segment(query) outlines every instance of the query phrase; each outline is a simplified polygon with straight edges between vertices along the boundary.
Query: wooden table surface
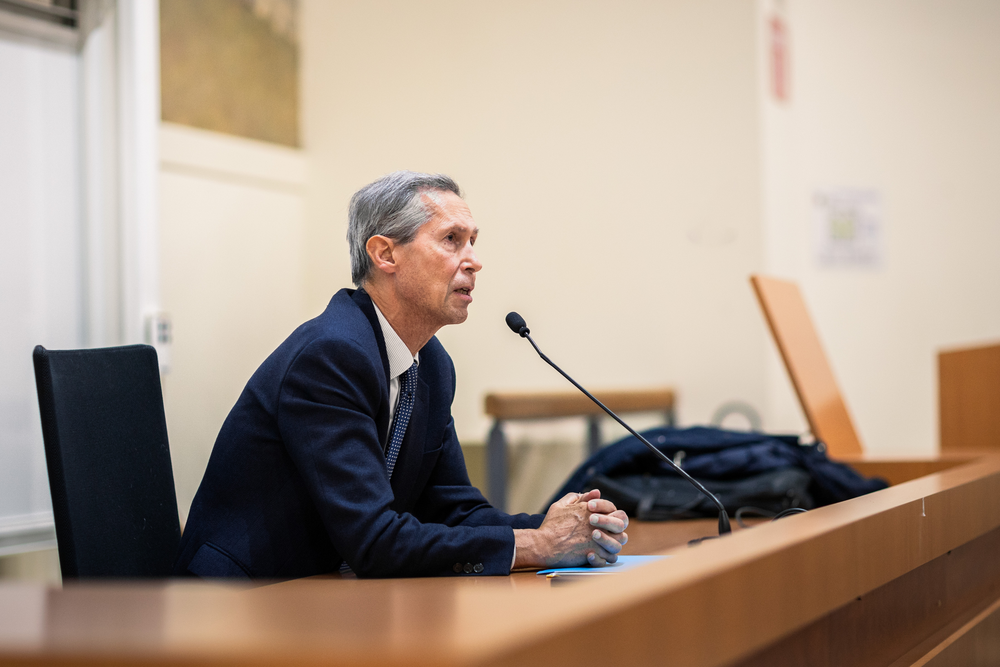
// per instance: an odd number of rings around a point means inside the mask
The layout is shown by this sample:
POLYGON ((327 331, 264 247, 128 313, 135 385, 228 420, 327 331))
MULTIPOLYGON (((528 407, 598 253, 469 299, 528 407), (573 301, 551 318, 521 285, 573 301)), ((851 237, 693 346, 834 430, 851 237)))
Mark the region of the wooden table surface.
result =
MULTIPOLYGON (((31 584, 0 584, 0 658, 32 660, 43 654, 54 664, 86 656, 98 663, 143 661, 153 649, 163 659, 192 664, 205 659, 235 664, 273 664, 295 656, 295 664, 380 664, 397 661, 409 664, 441 664, 448 661, 438 652, 445 646, 460 663, 485 651, 497 650, 498 627, 524 627, 525 616, 538 611, 539 605, 561 607, 563 603, 591 607, 563 583, 557 586, 533 572, 517 572, 508 577, 490 577, 360 580, 353 576, 330 575, 260 586, 185 581, 162 583, 71 583, 58 590, 31 584)), ((633 521, 630 527, 629 553, 646 554, 673 548, 687 549, 688 540, 717 533, 715 519, 667 523, 633 521)), ((574 580, 568 587, 586 586, 590 581, 574 580)))
MULTIPOLYGON (((629 553, 666 550, 672 558, 613 576, 556 584, 529 572, 510 576, 365 581, 333 575, 255 587, 197 582, 68 584, 61 589, 27 584, 0 585, 0 664, 157 665, 548 665, 592 663, 706 665, 753 664, 753 656, 797 640, 812 645, 838 632, 850 649, 896 658, 918 645, 929 634, 987 608, 1000 593, 1000 566, 993 564, 1000 542, 1000 458, 986 457, 870 495, 688 547, 687 539, 714 533, 716 521, 631 525, 629 553), (915 621, 906 614, 914 609, 927 611, 915 621)), ((833 643, 819 653, 834 656, 813 665, 855 664, 833 643)))

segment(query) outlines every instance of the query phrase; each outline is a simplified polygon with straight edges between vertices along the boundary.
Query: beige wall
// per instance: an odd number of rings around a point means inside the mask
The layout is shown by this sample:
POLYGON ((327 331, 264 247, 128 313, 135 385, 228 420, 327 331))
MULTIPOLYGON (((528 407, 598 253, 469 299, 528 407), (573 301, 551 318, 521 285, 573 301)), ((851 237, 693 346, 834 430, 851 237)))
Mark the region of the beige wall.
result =
POLYGON ((170 371, 163 377, 164 399, 181 520, 185 518, 220 426, 252 373, 263 360, 304 318, 302 256, 304 233, 302 189, 306 162, 298 150, 165 123, 161 130, 160 216, 161 220, 162 304, 174 323, 170 371))
MULTIPOLYGON (((672 384, 679 390, 681 423, 705 423, 721 402, 741 398, 763 411, 765 428, 800 430, 804 424, 746 280, 760 269, 801 281, 864 441, 875 452, 930 452, 936 444, 934 353, 938 347, 1000 336, 998 222, 991 193, 1000 169, 998 5, 990 1, 783 2, 792 35, 792 102, 779 107, 766 97, 761 26, 772 5, 739 0, 607 3, 592 2, 344 1, 304 0, 302 11, 302 153, 167 125, 161 181, 163 304, 174 320, 173 368, 163 384, 182 515, 186 513, 218 428, 250 373, 295 325, 320 311, 334 291, 349 284, 345 225, 348 198, 358 187, 395 168, 442 171, 459 179, 483 233, 477 248, 484 263, 468 323, 440 332, 459 369, 456 427, 465 442, 484 441, 488 426, 480 405, 487 390, 566 386, 501 320, 513 308, 525 315, 539 344, 577 379, 594 388, 672 384), (821 270, 813 264, 807 231, 813 189, 840 186, 875 187, 884 195, 888 260, 879 271, 821 270)), ((577 448, 521 451, 513 464, 516 509, 535 509, 579 458, 577 448)), ((582 424, 516 429, 513 437, 557 442, 582 436, 582 424)))
MULTIPOLYGON (((438 334, 456 362, 459 384, 454 411, 460 437, 482 442, 489 425, 482 411, 482 396, 490 389, 564 388, 568 385, 502 324, 505 313, 516 308, 527 320, 538 343, 568 371, 593 388, 671 384, 680 388, 682 422, 705 422, 720 403, 734 397, 762 404, 764 334, 745 276, 761 265, 754 6, 741 0, 702 2, 464 2, 337 2, 306 0, 303 6, 303 141, 311 161, 308 212, 308 302, 317 309, 333 290, 349 283, 345 230, 347 201, 354 190, 387 171, 403 168, 446 172, 458 178, 482 231, 477 249, 484 263, 469 321, 438 334)), ((583 426, 566 426, 575 437, 583 426)))
MULTIPOLYGON (((932 453, 938 447, 936 353, 941 348, 1000 338, 1000 213, 994 201, 1000 174, 1000 4, 990 0, 897 0, 876 3, 851 0, 834 2, 783 2, 792 40, 792 103, 778 106, 764 94, 762 123, 764 153, 765 263, 770 272, 800 281, 865 446, 874 453, 932 453), (812 192, 829 187, 869 187, 882 193, 886 256, 882 268, 874 270, 820 268, 811 256, 809 231, 812 192)), ((768 370, 768 414, 773 428, 798 428, 803 422, 783 371, 773 355, 768 370)))

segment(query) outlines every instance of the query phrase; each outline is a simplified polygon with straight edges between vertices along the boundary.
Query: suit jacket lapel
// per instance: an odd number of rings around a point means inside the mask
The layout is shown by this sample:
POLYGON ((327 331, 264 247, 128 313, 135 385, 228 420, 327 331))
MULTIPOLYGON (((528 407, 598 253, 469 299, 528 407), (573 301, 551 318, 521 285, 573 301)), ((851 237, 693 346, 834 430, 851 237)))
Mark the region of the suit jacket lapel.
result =
POLYGON ((389 376, 389 365, 386 347, 384 337, 378 317, 375 311, 375 307, 369 295, 361 287, 353 292, 352 298, 359 307, 369 321, 375 335, 385 376, 386 386, 388 388, 389 376))
POLYGON ((384 373, 384 381, 385 393, 382 397, 382 405, 376 416, 376 425, 380 440, 380 446, 385 447, 390 426, 389 419, 388 389, 390 379, 389 375, 390 371, 384 336, 371 297, 360 287, 350 296, 368 320, 372 328, 377 344, 384 373))

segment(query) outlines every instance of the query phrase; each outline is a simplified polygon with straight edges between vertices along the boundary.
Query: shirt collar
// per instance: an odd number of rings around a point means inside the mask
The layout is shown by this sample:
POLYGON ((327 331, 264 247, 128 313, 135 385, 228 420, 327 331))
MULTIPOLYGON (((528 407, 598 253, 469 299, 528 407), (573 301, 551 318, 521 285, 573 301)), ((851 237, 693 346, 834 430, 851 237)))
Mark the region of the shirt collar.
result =
POLYGON ((419 355, 411 355, 408 348, 390 324, 373 300, 373 304, 381 327, 389 363, 389 373, 390 379, 395 379, 408 370, 413 363, 419 363, 419 355))

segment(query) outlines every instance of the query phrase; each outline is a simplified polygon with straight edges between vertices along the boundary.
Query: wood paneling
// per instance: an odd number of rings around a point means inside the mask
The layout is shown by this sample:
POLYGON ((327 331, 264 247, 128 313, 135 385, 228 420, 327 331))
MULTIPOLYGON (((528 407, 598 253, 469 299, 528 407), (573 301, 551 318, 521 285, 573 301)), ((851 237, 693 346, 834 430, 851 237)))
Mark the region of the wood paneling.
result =
POLYGON ((936 651, 957 632, 968 629, 969 624, 992 606, 1000 592, 1000 528, 958 547, 862 596, 746 661, 739 663, 740 667, 770 667, 776 664, 795 664, 815 667, 876 666, 891 664, 895 667, 917 664, 936 651), (957 628, 950 628, 951 619, 958 619, 957 628))
POLYGON ((938 357, 940 429, 940 446, 942 451, 985 450, 1000 450, 1000 344, 941 352, 938 357))
POLYGON ((910 664, 915 667, 993 667, 1000 664, 1000 598, 989 606, 961 625, 958 629, 951 633, 918 660, 910 664))

